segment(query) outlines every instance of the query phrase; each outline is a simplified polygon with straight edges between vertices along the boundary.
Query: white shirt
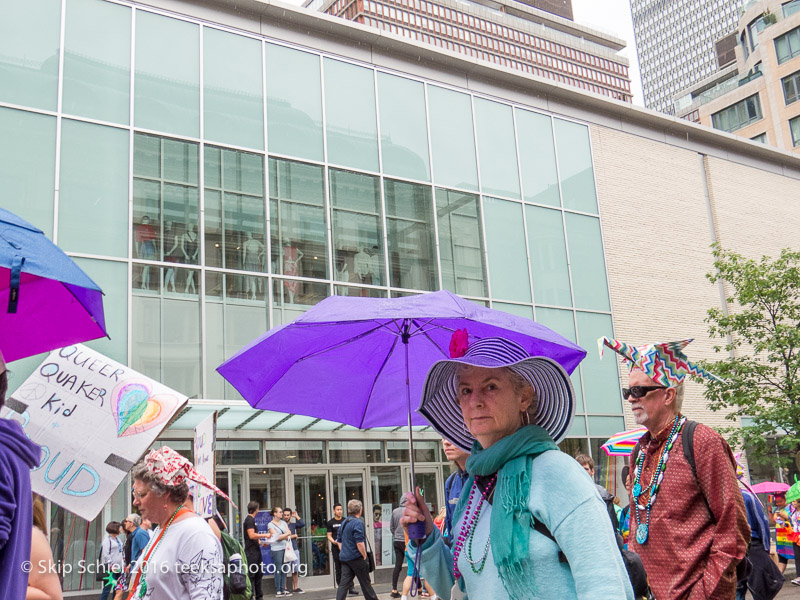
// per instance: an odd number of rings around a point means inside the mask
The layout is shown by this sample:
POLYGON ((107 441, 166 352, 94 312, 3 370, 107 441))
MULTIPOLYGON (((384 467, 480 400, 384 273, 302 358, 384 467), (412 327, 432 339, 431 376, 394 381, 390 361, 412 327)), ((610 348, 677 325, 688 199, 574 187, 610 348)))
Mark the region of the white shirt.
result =
MULTIPOLYGON (((146 592, 144 598, 148 600, 223 600, 223 565, 221 544, 204 520, 199 517, 190 517, 169 526, 157 547, 150 557, 132 597, 137 598, 143 580, 146 580, 146 592)), ((150 543, 145 549, 131 572, 130 580, 132 584, 144 558, 158 538, 161 528, 157 527, 150 543)))
POLYGON ((271 551, 276 551, 285 550, 287 543, 287 539, 279 540, 278 542, 278 536, 288 533, 289 531, 288 527, 284 521, 281 521, 279 525, 272 521, 271 520, 268 526, 269 532, 273 535, 270 539, 270 547, 271 551))

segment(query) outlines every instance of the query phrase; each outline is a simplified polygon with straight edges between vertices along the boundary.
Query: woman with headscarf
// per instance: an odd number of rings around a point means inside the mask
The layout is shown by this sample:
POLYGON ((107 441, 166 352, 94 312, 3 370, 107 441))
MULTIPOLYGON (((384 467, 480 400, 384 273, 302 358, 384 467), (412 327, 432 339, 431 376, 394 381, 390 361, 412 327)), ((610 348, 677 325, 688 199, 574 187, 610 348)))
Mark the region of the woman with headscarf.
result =
POLYGON ((131 571, 130 599, 187 600, 217 600, 222 597, 223 581, 223 565, 221 544, 204 520, 199 515, 183 506, 189 492, 188 481, 193 481, 207 487, 230 501, 225 494, 194 469, 192 463, 169 447, 165 446, 158 450, 152 450, 142 462, 135 466, 132 472, 134 505, 138 508, 141 516, 159 524, 150 540, 131 571))
POLYGON ((454 581, 469 598, 503 600, 633 599, 633 594, 609 518, 595 486, 577 462, 559 450, 554 440, 562 439, 570 427, 574 410, 574 398, 569 376, 561 366, 549 358, 531 356, 520 344, 501 338, 486 338, 470 343, 463 329, 451 344, 451 360, 436 362, 426 378, 420 411, 443 437, 472 453, 465 466, 469 476, 454 512, 452 550, 444 543, 418 490, 409 496, 402 521, 405 526, 420 522, 425 524, 424 538, 410 543, 412 551, 421 550, 421 574, 441 597, 449 597, 454 581))

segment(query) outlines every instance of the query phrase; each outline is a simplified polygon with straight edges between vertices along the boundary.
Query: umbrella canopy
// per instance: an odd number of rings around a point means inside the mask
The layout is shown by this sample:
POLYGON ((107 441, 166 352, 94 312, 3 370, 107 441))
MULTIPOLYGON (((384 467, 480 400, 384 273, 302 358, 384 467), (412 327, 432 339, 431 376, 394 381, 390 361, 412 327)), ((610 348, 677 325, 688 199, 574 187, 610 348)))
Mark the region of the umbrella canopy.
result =
POLYGON ((608 456, 629 456, 638 441, 647 430, 645 427, 635 429, 622 432, 613 435, 601 446, 608 456))
MULTIPOLYGON (((409 420, 410 398, 420 399, 427 370, 437 361, 450 358, 449 347, 454 330, 465 328, 470 338, 504 337, 518 343, 532 356, 543 356, 558 362, 570 374, 586 354, 582 348, 534 321, 479 306, 447 291, 393 299, 341 297, 335 296, 325 299, 292 323, 274 328, 241 350, 217 369, 253 407, 293 412, 348 424, 360 428, 406 425, 409 420)), ((426 425, 422 416, 414 411, 409 424, 426 425)))
POLYGON ((6 210, 0 208, 0 351, 8 362, 76 343, 106 336, 101 290, 66 254, 49 240, 41 230, 6 210))
POLYGON ((789 491, 790 487, 787 483, 773 482, 763 482, 750 487, 751 491, 758 493, 762 493, 771 494, 789 491))

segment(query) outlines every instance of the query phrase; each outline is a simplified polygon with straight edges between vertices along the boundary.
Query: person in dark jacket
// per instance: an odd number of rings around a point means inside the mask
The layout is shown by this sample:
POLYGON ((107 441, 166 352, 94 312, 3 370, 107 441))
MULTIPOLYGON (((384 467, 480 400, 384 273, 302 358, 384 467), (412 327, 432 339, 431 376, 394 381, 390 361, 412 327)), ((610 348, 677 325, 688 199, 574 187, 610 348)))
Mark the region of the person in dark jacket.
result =
POLYGON ((466 452, 448 440, 443 438, 443 447, 445 454, 455 467, 455 471, 448 477, 445 483, 445 504, 446 510, 443 531, 443 539, 448 546, 451 546, 453 537, 452 528, 452 520, 454 508, 460 497, 463 486, 469 477, 466 467, 466 462, 470 454, 466 452))
POLYGON ((379 600, 371 585, 367 558, 366 539, 366 532, 364 524, 360 519, 363 508, 362 502, 352 498, 347 504, 348 517, 339 528, 337 540, 340 550, 339 556, 342 564, 342 577, 337 592, 336 600, 345 600, 354 578, 357 578, 361 586, 364 597, 368 600, 379 600))
MULTIPOLYGON (((39 464, 41 453, 39 446, 29 440, 18 422, 10 419, 0 419, 0 580, 4 597, 13 598, 25 598, 28 585, 28 572, 22 568, 22 564, 30 559, 31 549, 33 514, 30 470, 39 464)), ((8 371, 0 353, 0 409, 4 406, 8 383, 8 371)))

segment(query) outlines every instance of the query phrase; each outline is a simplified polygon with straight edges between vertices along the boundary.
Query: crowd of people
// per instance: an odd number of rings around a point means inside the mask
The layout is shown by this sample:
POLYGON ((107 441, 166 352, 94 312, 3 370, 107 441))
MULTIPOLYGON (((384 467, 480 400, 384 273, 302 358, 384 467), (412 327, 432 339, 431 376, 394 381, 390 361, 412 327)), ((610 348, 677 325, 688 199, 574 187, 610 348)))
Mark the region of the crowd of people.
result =
MULTIPOLYGON (((435 517, 418 489, 403 495, 389 522, 395 556, 391 597, 406 599, 417 592, 435 598, 508 598, 512 600, 585 599, 740 600, 749 592, 758 600, 773 599, 783 582, 782 573, 791 557, 800 560, 800 482, 784 494, 775 494, 767 510, 741 477, 741 469, 726 442, 713 429, 687 419, 681 412, 686 376, 715 377, 690 362, 682 350, 688 341, 636 347, 603 337, 602 344, 623 356, 631 368, 623 394, 637 423, 646 429, 622 474, 630 505, 623 510, 608 491, 594 483, 595 465, 588 455, 569 456, 557 448, 572 419, 574 392, 568 374, 554 360, 533 356, 509 339, 483 338, 463 347, 462 351, 433 365, 426 378, 421 406, 443 439, 444 451, 455 467, 445 483, 444 505, 435 517), (770 524, 776 528, 779 566, 771 560, 770 524)), ((295 509, 271 507, 271 519, 261 531, 256 522, 260 504, 251 501, 243 524, 244 548, 227 545, 224 520, 200 518, 193 508, 193 486, 201 485, 228 499, 184 457, 166 446, 152 451, 131 471, 134 514, 108 524, 98 555, 104 582, 100 599, 262 599, 263 549, 268 548, 278 598, 304 592, 299 586, 298 533, 306 524, 295 509), (231 574, 231 566, 242 565, 247 591, 231 574)), ((325 528, 334 564, 337 600, 353 594, 356 579, 365 598, 377 600, 369 573, 375 568, 359 499, 350 499, 345 507, 337 504, 325 528)), ((34 506, 15 501, 14 523, 30 520, 34 529, 25 531, 0 518, 0 579, 21 598, 27 584, 27 598, 61 598, 59 582, 32 574, 23 578, 13 567, 29 557, 51 554, 34 506)), ((9 493, 17 499, 31 494, 28 471, 39 458, 22 433, 1 419, 8 451, 0 453, 0 512, 9 493)), ((0 358, 0 406, 6 389, 5 367, 0 358)))

